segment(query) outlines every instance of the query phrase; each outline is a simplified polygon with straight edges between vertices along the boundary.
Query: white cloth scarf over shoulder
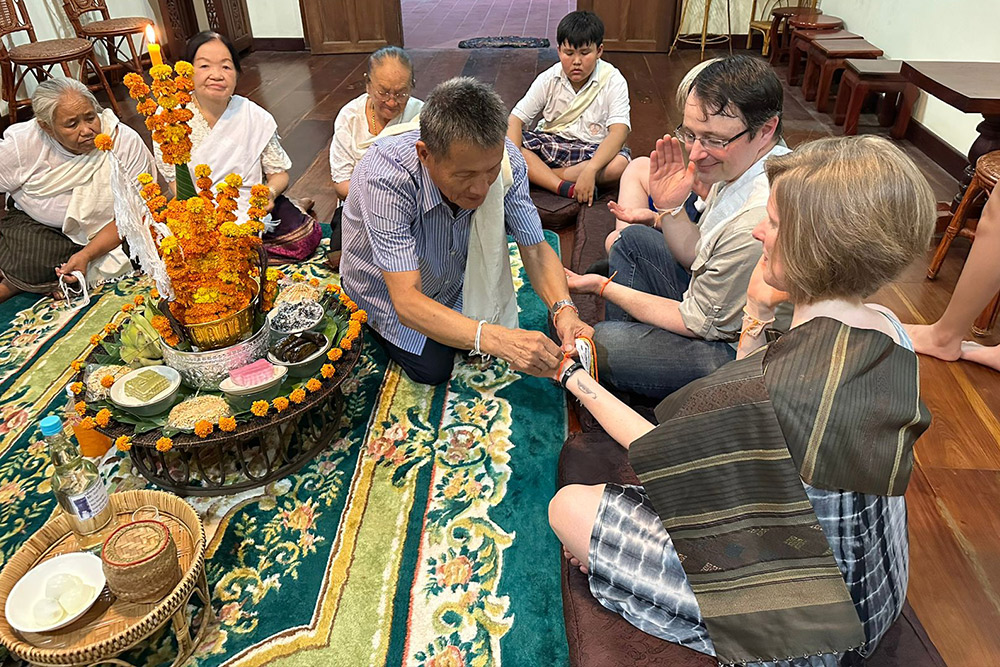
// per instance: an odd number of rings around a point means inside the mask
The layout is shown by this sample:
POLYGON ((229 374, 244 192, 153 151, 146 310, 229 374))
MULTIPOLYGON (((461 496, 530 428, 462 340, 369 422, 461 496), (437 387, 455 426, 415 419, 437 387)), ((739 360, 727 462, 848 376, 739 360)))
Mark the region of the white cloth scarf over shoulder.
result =
POLYGON ((366 150, 377 141, 386 137, 394 136, 406 132, 420 129, 420 120, 418 114, 408 121, 391 124, 384 127, 380 133, 368 139, 359 142, 358 147, 362 150, 366 150))
POLYGON ((571 104, 558 116, 548 123, 543 120, 538 126, 538 131, 543 131, 548 133, 557 134, 566 129, 581 116, 597 97, 599 93, 611 78, 614 68, 602 60, 597 61, 595 83, 590 84, 581 92, 575 96, 571 104))
MULTIPOLYGON (((73 157, 59 166, 31 179, 22 186, 24 192, 33 198, 45 198, 72 191, 61 231, 76 244, 84 246, 114 218, 114 201, 111 191, 111 168, 109 156, 105 151, 95 150, 73 157)), ((89 263, 86 280, 92 284, 103 279, 117 277, 131 268, 127 258, 120 247, 89 263)), ((110 109, 105 109, 101 115, 102 132, 115 139, 119 120, 110 109)))
POLYGON ((474 320, 483 320, 509 328, 518 328, 518 311, 511 270, 504 218, 504 198, 514 181, 508 153, 505 148, 499 175, 491 186, 484 202, 472 215, 466 269, 463 288, 463 314, 474 320))
POLYGON ((193 148, 189 165, 191 169, 200 164, 207 164, 212 170, 213 187, 230 174, 237 174, 242 177, 243 183, 238 201, 237 222, 242 223, 247 221, 250 186, 264 182, 263 168, 261 162, 262 153, 278 127, 272 115, 253 102, 241 96, 234 95, 223 113, 205 139, 193 148))

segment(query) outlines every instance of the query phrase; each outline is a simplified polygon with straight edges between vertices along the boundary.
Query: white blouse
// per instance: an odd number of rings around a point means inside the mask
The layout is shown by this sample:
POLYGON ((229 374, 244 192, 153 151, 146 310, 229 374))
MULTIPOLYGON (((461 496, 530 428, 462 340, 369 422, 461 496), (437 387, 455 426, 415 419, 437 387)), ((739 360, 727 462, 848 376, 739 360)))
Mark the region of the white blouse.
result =
MULTIPOLYGON (((62 228, 72 195, 72 190, 52 196, 41 198, 32 197, 22 190, 23 185, 39 175, 63 164, 75 156, 42 130, 33 118, 29 121, 14 124, 5 131, 0 146, 0 190, 11 196, 17 207, 39 223, 58 229, 62 228)), ((120 161, 124 174, 133 182, 139 174, 152 171, 152 158, 140 135, 123 123, 119 123, 114 152, 120 161)))
MULTIPOLYGON (((264 174, 272 174, 287 171, 292 167, 292 161, 281 145, 279 135, 275 132, 260 157, 264 174)), ((210 133, 212 129, 196 104, 192 103, 188 107, 194 115, 189 122, 191 129, 191 139, 193 149, 197 148, 206 138, 210 133)), ((154 143, 154 150, 157 166, 168 183, 176 180, 175 166, 164 162, 159 145, 154 143)))
MULTIPOLYGON (((345 104, 338 113, 334 125, 334 134, 330 148, 330 160, 331 178, 335 182, 349 181, 355 167, 367 150, 359 147, 364 142, 370 141, 375 136, 369 130, 366 107, 368 97, 367 92, 363 94, 345 104)), ((423 105, 422 101, 414 97, 410 97, 401 115, 391 121, 386 127, 410 121, 418 115, 423 105)))

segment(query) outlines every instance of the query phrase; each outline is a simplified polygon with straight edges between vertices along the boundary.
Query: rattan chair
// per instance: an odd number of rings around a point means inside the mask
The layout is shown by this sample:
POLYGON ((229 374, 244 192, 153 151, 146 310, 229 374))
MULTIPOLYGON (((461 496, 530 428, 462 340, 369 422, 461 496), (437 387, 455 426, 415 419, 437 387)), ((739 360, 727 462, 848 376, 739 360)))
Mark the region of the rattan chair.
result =
POLYGON ((51 69, 59 64, 67 77, 72 76, 68 63, 78 63, 80 80, 87 84, 86 72, 88 64, 97 78, 99 83, 89 86, 93 90, 103 88, 107 94, 112 108, 116 114, 120 116, 120 110, 106 78, 95 56, 92 42, 81 38, 70 38, 38 41, 23 0, 0 0, 0 77, 2 81, 2 96, 8 105, 10 123, 16 123, 18 108, 31 105, 30 98, 17 99, 17 93, 29 71, 40 82, 51 76, 51 69), (7 49, 2 39, 16 32, 24 32, 28 34, 29 43, 7 49))
POLYGON ((751 5, 750 20, 748 28, 746 49, 752 48, 753 35, 755 31, 761 33, 763 39, 762 56, 768 56, 770 47, 772 20, 772 10, 779 7, 800 7, 814 9, 818 3, 818 0, 764 0, 760 4, 760 9, 758 13, 758 0, 753 0, 751 5))
POLYGON ((104 67, 105 73, 116 72, 126 69, 139 73, 142 68, 141 55, 145 41, 145 28, 154 22, 146 17, 133 17, 111 18, 105 0, 64 0, 63 7, 78 37, 87 39, 93 42, 101 41, 104 45, 109 59, 109 65, 104 67), (99 12, 101 19, 83 23, 80 17, 93 12, 99 12), (133 37, 139 35, 138 49, 133 37))

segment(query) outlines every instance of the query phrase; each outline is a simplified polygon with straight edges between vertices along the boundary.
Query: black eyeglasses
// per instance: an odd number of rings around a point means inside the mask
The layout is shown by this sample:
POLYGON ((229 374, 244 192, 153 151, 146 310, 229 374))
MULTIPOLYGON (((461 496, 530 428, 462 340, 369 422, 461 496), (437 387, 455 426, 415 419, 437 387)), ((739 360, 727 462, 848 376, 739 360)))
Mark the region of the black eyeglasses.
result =
POLYGON ((401 104, 406 103, 410 97, 410 92, 392 92, 383 89, 379 86, 365 73, 366 82, 371 86, 371 94, 380 101, 387 102, 390 98, 401 104))
POLYGON ((699 137, 685 128, 680 124, 673 133, 676 138, 687 146, 691 146, 697 139, 706 150, 722 150, 735 141, 750 132, 749 127, 729 139, 719 139, 699 137))

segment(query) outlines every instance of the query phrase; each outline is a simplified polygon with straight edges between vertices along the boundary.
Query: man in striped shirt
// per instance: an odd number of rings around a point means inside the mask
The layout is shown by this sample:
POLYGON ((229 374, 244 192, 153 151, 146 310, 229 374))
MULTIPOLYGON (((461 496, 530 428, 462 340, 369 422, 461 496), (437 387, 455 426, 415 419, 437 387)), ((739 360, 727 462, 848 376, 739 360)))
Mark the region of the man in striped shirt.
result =
POLYGON ((467 77, 441 83, 430 95, 420 115, 420 129, 381 139, 371 147, 354 171, 343 215, 342 284, 347 294, 368 312, 370 325, 390 356, 414 381, 437 385, 450 377, 456 351, 471 350, 505 359, 516 370, 551 378, 567 351, 573 353, 576 336, 593 336, 593 329, 581 321, 571 302, 561 261, 544 239, 538 214, 529 196, 526 165, 519 151, 506 138, 506 114, 502 100, 490 87, 467 77), (562 349, 542 333, 477 321, 462 314, 465 273, 481 269, 467 264, 471 219, 499 175, 505 147, 510 160, 513 182, 503 199, 503 220, 506 232, 514 237, 533 287, 553 313, 562 349))

